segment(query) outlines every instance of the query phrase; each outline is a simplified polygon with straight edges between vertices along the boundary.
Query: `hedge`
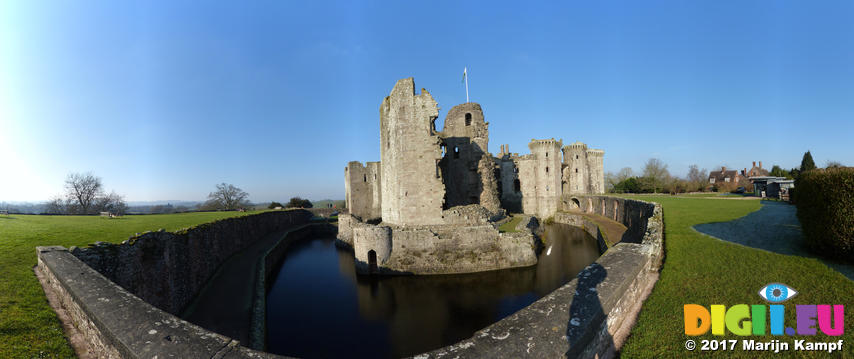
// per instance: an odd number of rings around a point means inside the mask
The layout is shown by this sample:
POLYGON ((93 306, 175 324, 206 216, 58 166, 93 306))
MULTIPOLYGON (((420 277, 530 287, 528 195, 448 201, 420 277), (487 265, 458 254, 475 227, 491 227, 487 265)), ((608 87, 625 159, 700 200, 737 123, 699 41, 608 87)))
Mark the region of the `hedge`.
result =
POLYGON ((854 168, 817 169, 801 173, 796 182, 797 195, 796 202, 798 218, 802 226, 807 245, 812 250, 826 256, 839 258, 854 263, 854 168))

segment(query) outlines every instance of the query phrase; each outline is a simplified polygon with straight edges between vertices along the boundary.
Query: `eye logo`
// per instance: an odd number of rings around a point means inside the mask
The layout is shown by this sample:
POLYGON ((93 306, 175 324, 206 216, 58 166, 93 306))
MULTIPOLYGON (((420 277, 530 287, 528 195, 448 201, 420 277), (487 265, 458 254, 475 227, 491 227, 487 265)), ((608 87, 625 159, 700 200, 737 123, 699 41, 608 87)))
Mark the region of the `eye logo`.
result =
POLYGON ((758 294, 763 298, 768 301, 774 303, 779 303, 787 300, 795 296, 798 292, 784 284, 778 283, 771 283, 760 289, 758 294))

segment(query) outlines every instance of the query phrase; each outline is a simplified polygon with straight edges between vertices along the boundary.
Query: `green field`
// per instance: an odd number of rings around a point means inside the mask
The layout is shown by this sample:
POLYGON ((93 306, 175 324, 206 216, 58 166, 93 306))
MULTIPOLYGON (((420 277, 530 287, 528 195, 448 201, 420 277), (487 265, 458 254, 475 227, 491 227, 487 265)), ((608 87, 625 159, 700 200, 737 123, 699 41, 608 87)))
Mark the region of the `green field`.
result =
POLYGON ((832 357, 854 357, 854 317, 851 313, 854 302, 854 283, 817 260, 777 254, 716 239, 702 234, 692 229, 694 224, 729 221, 759 209, 759 200, 724 200, 716 198, 686 198, 646 195, 648 196, 624 196, 662 204, 665 224, 665 260, 659 281, 643 306, 636 324, 621 353, 623 358, 656 358, 669 357, 678 358, 706 354, 729 357, 785 356, 830 357, 826 352, 794 352, 782 353, 744 352, 739 349, 733 352, 688 352, 683 346, 686 340, 693 339, 699 344, 701 339, 752 339, 764 341, 775 339, 791 343, 795 339, 804 339, 821 342, 844 340, 844 356, 837 352, 832 357), (721 338, 712 336, 688 337, 684 334, 683 304, 698 304, 707 307, 712 304, 722 304, 728 307, 737 304, 768 304, 757 294, 761 287, 773 282, 785 283, 800 293, 786 303, 786 325, 794 326, 794 304, 846 304, 845 333, 842 337, 815 336, 787 337, 759 336, 739 337, 729 333, 721 338))
POLYGON ((75 357, 65 339, 58 319, 48 304, 41 287, 33 272, 36 261, 35 247, 44 245, 85 246, 97 241, 120 242, 137 233, 163 228, 172 231, 224 218, 247 214, 239 212, 207 212, 160 215, 127 216, 113 219, 90 216, 50 216, 22 215, 0 216, 0 358, 65 357, 75 357))
MULTIPOLYGON (((854 283, 816 260, 776 254, 715 239, 694 231, 690 226, 700 223, 728 221, 745 215, 760 208, 760 201, 751 199, 690 198, 661 195, 624 196, 661 203, 664 210, 666 256, 660 279, 641 311, 638 321, 621 353, 623 358, 682 357, 702 354, 687 352, 683 347, 686 339, 742 339, 731 334, 724 337, 705 336, 689 338, 684 335, 681 305, 691 303, 707 306, 711 304, 766 304, 757 294, 760 288, 771 282, 782 282, 800 291, 796 297, 787 302, 787 324, 793 323, 793 304, 845 304, 847 308, 845 328, 845 355, 854 358, 854 321, 851 314, 854 302, 854 283)), ((214 212, 161 215, 131 216, 115 219, 86 216, 30 216, 24 215, 0 216, 0 358, 73 357, 73 352, 66 342, 57 318, 48 305, 41 288, 31 269, 36 264, 35 247, 41 245, 84 246, 96 241, 121 242, 136 233, 163 228, 171 231, 219 219, 244 214, 235 212, 214 212)), ((737 351, 717 354, 734 354, 738 357, 754 357, 758 354, 737 351)), ((790 342, 792 338, 768 337, 744 337, 760 340, 779 339, 790 342)), ((836 339, 819 335, 811 338, 817 341, 836 339)), ((806 357, 823 357, 822 353, 814 354, 806 357)))

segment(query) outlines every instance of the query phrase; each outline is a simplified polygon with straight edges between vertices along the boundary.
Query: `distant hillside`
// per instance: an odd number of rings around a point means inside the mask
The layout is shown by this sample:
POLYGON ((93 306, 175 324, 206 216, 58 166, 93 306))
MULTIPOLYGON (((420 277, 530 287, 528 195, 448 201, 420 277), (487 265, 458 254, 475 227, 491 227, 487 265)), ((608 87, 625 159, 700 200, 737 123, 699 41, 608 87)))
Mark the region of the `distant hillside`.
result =
POLYGON ((330 207, 330 205, 334 205, 335 208, 345 208, 345 200, 339 200, 323 199, 325 200, 316 201, 312 201, 313 207, 316 208, 323 208, 330 207))

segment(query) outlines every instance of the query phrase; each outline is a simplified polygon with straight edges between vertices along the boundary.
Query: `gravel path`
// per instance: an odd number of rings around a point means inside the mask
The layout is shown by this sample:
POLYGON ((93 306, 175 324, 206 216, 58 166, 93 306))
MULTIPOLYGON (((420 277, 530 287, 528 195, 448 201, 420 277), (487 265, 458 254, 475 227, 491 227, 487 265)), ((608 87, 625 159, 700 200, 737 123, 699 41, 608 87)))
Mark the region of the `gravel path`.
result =
POLYGON ((854 265, 847 264, 819 257, 808 251, 803 242, 801 227, 796 215, 796 207, 783 202, 767 201, 762 201, 762 207, 757 211, 740 218, 727 222, 699 224, 693 227, 696 231, 724 240, 781 254, 815 258, 850 279, 854 281, 854 265))

